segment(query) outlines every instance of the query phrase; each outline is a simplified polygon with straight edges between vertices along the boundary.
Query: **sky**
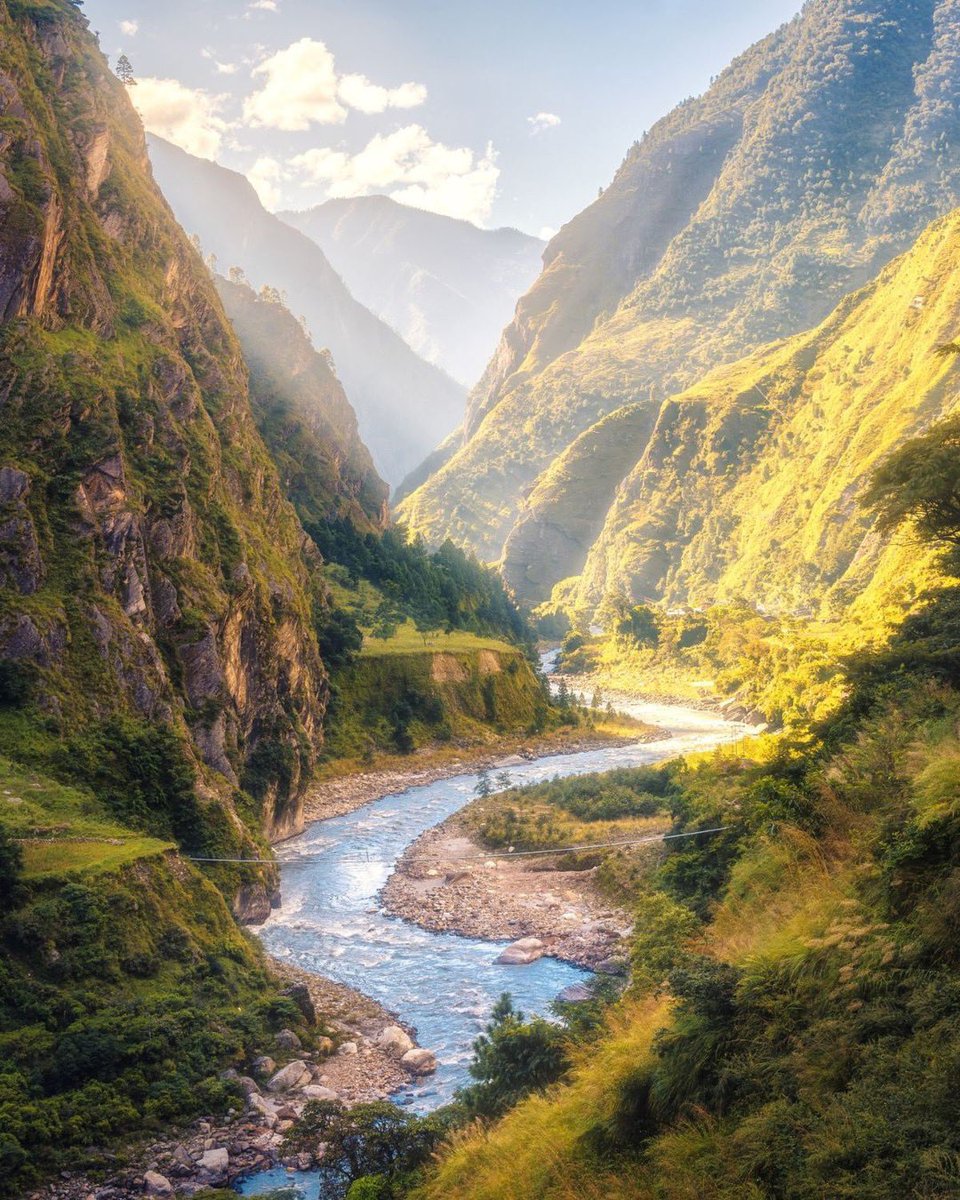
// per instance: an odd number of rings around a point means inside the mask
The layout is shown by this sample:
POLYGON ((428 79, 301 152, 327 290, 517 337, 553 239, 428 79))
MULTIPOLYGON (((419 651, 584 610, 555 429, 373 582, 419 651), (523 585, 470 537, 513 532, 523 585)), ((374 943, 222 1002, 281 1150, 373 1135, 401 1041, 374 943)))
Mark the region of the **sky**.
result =
POLYGON ((305 209, 332 196, 382 195, 489 227, 512 226, 547 237, 589 203, 611 179, 631 143, 682 99, 699 93, 739 53, 795 14, 801 0, 163 0, 86 0, 85 12, 112 64, 125 52, 139 81, 131 93, 147 127, 195 153, 246 173, 269 209, 305 209))

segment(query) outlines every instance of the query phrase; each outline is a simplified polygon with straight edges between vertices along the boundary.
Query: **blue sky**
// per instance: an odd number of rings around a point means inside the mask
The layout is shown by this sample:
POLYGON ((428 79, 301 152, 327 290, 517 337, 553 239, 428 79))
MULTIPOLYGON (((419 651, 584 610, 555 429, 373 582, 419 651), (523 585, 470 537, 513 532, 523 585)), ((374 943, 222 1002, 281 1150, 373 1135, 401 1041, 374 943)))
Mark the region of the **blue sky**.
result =
POLYGON ((112 61, 126 51, 141 82, 133 95, 148 125, 191 150, 248 173, 270 207, 304 208, 331 195, 379 193, 490 226, 513 225, 534 233, 557 228, 587 204, 610 179, 631 142, 684 97, 701 92, 735 55, 794 15, 800 0, 345 0, 147 0, 87 0, 85 11, 112 61))

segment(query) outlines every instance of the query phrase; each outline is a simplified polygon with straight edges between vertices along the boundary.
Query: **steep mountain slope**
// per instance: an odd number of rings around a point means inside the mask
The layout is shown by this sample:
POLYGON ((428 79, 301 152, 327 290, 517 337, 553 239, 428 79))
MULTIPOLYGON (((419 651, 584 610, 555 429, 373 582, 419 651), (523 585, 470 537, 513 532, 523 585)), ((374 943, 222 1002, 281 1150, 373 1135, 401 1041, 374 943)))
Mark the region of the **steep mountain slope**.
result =
POLYGON ((960 211, 934 223, 911 251, 885 269, 874 283, 845 301, 819 329, 760 351, 732 367, 722 368, 663 405, 642 456, 619 490, 583 574, 577 598, 590 606, 609 593, 704 603, 744 598, 772 611, 819 610, 837 616, 861 595, 863 605, 911 601, 929 577, 928 561, 902 534, 891 542, 878 536, 857 501, 867 477, 890 450, 958 407, 956 357, 937 355, 937 347, 955 341, 960 319, 960 211))
POLYGON ((359 420, 361 433, 383 477, 395 486, 462 420, 465 390, 448 376, 416 355, 398 334, 354 299, 317 244, 265 210, 245 177, 212 163, 192 156, 157 137, 150 136, 150 154, 157 180, 185 230, 201 239, 204 252, 215 256, 222 270, 240 266, 256 288, 267 284, 281 291, 294 314, 304 316, 316 347, 329 348, 359 420))
MULTIPOLYGON (((723 361, 735 360, 764 342, 793 334, 826 317, 843 296, 863 284, 960 198, 960 148, 956 65, 960 44, 960 8, 954 0, 811 0, 798 18, 736 60, 703 97, 684 103, 632 148, 616 178, 599 200, 562 230, 545 251, 545 271, 522 303, 470 404, 462 447, 400 509, 412 527, 434 541, 450 535, 492 561, 499 557, 535 480, 586 428, 627 403, 655 406, 723 361)), ((543 560, 531 566, 537 582, 527 596, 538 600, 560 576, 543 560)), ((596 496, 582 495, 594 525, 609 495, 605 482, 596 496)), ((561 570, 579 569, 574 557, 563 560, 561 570)))
MULTIPOLYGON (((297 820, 300 784, 320 744, 328 688, 313 629, 314 580, 303 556, 304 535, 253 422, 242 355, 202 263, 151 181, 141 124, 74 7, 56 0, 0 6, 0 103, 3 113, 0 248, 0 392, 4 420, 0 424, 0 656, 18 704, 0 712, 4 752, 57 760, 77 769, 83 757, 72 737, 98 738, 134 746, 140 729, 166 725, 189 735, 203 772, 197 796, 204 810, 182 835, 189 845, 234 847, 297 820), (239 816, 233 805, 237 782, 250 781, 256 772, 259 810, 239 816)), ((182 814, 139 813, 149 826, 174 832, 182 814)))
POLYGON ((370 454, 359 435, 357 419, 328 356, 316 352, 303 328, 284 305, 278 293, 267 289, 259 295, 248 286, 216 277, 217 291, 239 340, 250 372, 250 395, 255 422, 279 470, 284 491, 305 523, 345 518, 363 532, 384 527, 389 489, 376 473, 370 454))
POLYGON ((316 241, 357 299, 393 327, 422 358, 437 365, 468 387, 480 378, 503 330, 511 321, 518 300, 539 275, 544 242, 514 229, 483 230, 466 221, 457 220, 402 205, 383 195, 330 201, 304 212, 283 212, 278 216, 316 241))

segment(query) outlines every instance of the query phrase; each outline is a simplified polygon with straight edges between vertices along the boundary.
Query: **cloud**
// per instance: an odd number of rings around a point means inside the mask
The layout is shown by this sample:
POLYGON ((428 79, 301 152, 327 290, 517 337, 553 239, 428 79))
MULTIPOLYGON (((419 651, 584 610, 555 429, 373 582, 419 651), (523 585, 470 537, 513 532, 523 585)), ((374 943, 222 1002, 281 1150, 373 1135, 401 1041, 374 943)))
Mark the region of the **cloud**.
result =
POLYGON ((366 76, 357 74, 338 76, 333 55, 323 42, 305 37, 273 54, 255 67, 252 74, 262 85, 244 102, 244 119, 249 125, 292 132, 305 131, 315 124, 342 124, 351 108, 367 114, 381 113, 390 108, 406 109, 422 104, 428 95, 424 85, 408 82, 391 89, 373 83, 366 76))
POLYGON ((288 174, 282 164, 276 159, 269 156, 261 156, 247 172, 247 177, 257 192, 261 201, 266 208, 273 210, 279 207, 282 199, 282 191, 281 184, 288 174))
POLYGON ((531 127, 531 134, 538 134, 548 129, 555 128, 559 126, 562 122, 560 117, 556 114, 548 112, 538 112, 536 115, 527 117, 527 122, 531 127))
POLYGON ((539 232, 540 239, 547 242, 551 241, 557 234, 559 232, 557 228, 550 226, 543 226, 539 232))
POLYGON ((451 148, 433 140, 420 125, 409 125, 386 135, 376 134, 357 155, 328 148, 316 148, 293 158, 289 166, 307 182, 325 184, 329 197, 355 197, 383 191, 399 202, 430 211, 479 223, 488 217, 496 197, 499 174, 496 151, 489 144, 482 156, 467 148, 451 148))
POLYGON ((247 15, 254 11, 279 12, 279 5, 278 0, 252 0, 247 7, 247 15))
POLYGON ((190 89, 174 79, 149 78, 139 79, 137 88, 131 89, 131 98, 140 114, 146 129, 201 157, 213 158, 220 149, 228 126, 220 115, 222 99, 198 89, 190 89))
POLYGON ((427 98, 427 90, 424 85, 408 82, 393 89, 388 89, 373 83, 363 75, 352 74, 341 77, 338 86, 338 98, 348 107, 366 114, 379 114, 390 108, 409 109, 423 104, 427 98))
POLYGON ((131 38, 137 35, 139 28, 139 23, 135 20, 122 20, 119 27, 122 33, 126 36, 131 38))

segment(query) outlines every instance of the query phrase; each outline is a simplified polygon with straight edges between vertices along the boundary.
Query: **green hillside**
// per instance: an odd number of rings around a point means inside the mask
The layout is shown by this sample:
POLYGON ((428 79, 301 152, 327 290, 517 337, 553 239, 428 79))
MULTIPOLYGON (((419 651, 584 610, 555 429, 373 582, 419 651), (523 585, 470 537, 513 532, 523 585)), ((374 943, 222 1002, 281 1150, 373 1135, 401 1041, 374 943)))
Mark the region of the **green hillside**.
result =
MULTIPOLYGON (((573 546, 553 560, 557 542, 549 513, 531 530, 527 499, 550 487, 552 466, 587 428, 627 403, 659 408, 667 397, 695 383, 710 369, 814 325, 958 202, 957 98, 951 81, 957 34, 950 6, 931 0, 813 0, 798 18, 736 60, 702 97, 685 102, 634 145, 613 182, 596 202, 566 226, 547 247, 544 273, 523 301, 472 401, 460 447, 399 509, 412 528, 434 542, 449 536, 491 562, 505 558, 525 600, 542 601, 562 575, 579 573, 586 555, 573 530, 573 546), (512 567, 518 555, 511 538, 530 548, 526 579, 512 567)), ((606 478, 593 497, 581 491, 580 523, 599 525, 610 496, 606 478)), ((572 540, 562 525, 559 542, 572 540)))

